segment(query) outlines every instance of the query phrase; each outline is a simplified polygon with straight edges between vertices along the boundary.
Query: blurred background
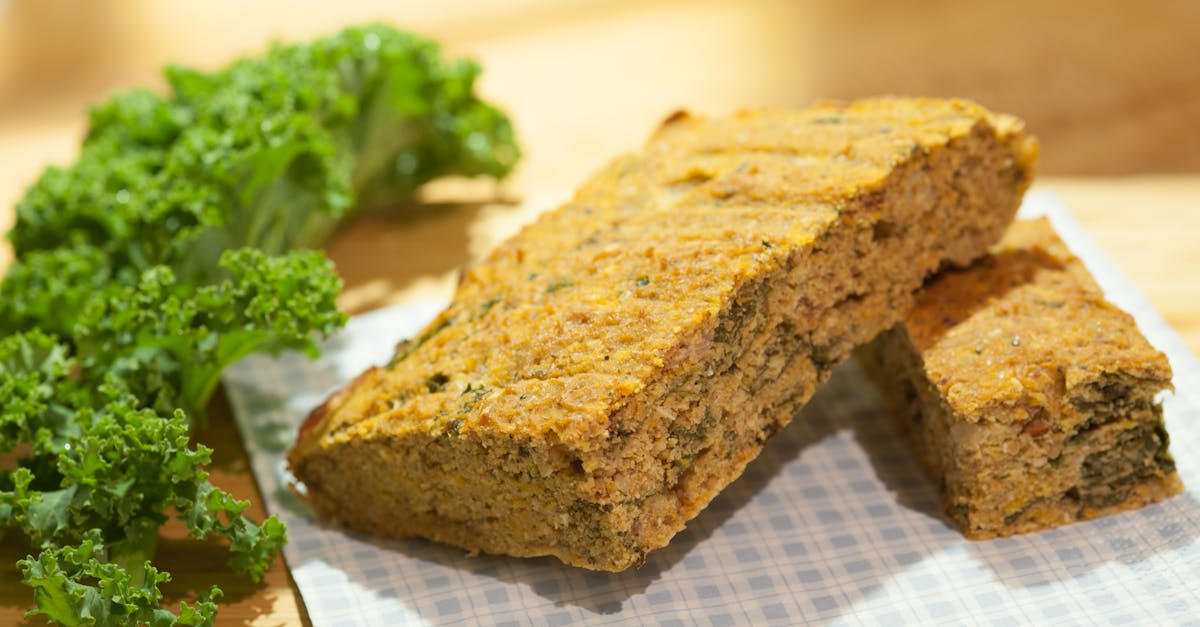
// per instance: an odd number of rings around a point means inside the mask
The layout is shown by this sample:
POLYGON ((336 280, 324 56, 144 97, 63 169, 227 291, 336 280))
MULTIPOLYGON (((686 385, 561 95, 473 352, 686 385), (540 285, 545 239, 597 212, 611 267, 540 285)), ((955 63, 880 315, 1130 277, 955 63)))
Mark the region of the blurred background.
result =
POLYGON ((558 165, 575 181, 612 153, 638 144, 659 118, 681 105, 711 114, 747 105, 804 105, 818 98, 848 98, 885 93, 970 97, 991 108, 1020 115, 1043 140, 1043 171, 1048 174, 1200 173, 1200 3, 1188 0, 1145 0, 1137 3, 1082 0, 992 2, 844 0, 754 0, 679 2, 664 0, 478 0, 467 2, 268 0, 264 1, 104 0, 0 0, 0 138, 6 158, 20 150, 32 172, 40 160, 68 158, 83 122, 83 109, 117 88, 158 84, 158 69, 168 61, 213 68, 237 55, 261 50, 272 39, 306 39, 363 20, 384 19, 441 39, 451 51, 483 61, 485 93, 508 106, 539 161, 554 163, 559 152, 596 156, 558 165), (64 132, 58 145, 43 139, 48 129, 64 132))

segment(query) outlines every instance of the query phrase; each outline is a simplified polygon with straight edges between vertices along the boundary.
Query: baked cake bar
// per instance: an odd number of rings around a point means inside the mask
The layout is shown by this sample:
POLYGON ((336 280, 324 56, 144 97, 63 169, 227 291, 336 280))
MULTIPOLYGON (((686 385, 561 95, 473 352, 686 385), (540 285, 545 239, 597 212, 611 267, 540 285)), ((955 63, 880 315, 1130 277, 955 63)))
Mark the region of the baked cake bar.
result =
POLYGON ((1183 489, 1169 452, 1158 394, 1172 385, 1168 359, 1144 340, 1131 316, 1108 303, 1082 263, 1068 251, 1045 219, 1016 222, 993 254, 966 270, 944 272, 918 293, 916 306, 903 322, 859 351, 860 360, 887 391, 924 467, 939 485, 946 515, 969 539, 985 539, 1035 531, 1134 508, 1161 500, 1183 489))
POLYGON ((641 151, 618 158, 589 180, 565 206, 545 214, 464 274, 452 304, 415 338, 399 346, 392 363, 368 370, 310 415, 288 460, 319 517, 368 533, 394 537, 419 536, 477 551, 520 556, 554 555, 568 564, 617 571, 640 563, 648 551, 663 546, 746 466, 852 349, 896 322, 925 278, 947 262, 966 264, 984 254, 1009 224, 1032 176, 1036 146, 1019 121, 962 101, 879 99, 848 104, 825 104, 800 112, 764 111, 711 120, 680 113, 669 118, 641 151))

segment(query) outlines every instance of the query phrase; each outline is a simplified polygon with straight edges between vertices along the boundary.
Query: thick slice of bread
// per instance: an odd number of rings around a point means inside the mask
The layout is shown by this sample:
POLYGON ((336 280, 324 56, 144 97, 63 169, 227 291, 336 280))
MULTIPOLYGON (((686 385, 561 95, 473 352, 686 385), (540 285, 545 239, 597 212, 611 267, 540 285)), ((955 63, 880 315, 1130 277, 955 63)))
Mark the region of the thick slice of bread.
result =
POLYGON ((1183 489, 1171 457, 1157 394, 1170 387, 1171 372, 1167 357, 1147 343, 1132 317, 1107 302, 1091 275, 1044 220, 1016 222, 994 253, 968 269, 940 274, 918 294, 915 308, 897 326, 860 351, 860 360, 884 386, 926 469, 940 487, 947 516, 970 539, 985 539, 1039 530, 1138 507, 1163 499, 1183 489))
POLYGON ((369 370, 317 409, 305 424, 289 459, 319 516, 370 534, 425 537, 477 551, 524 556, 553 555, 570 564, 615 571, 640 563, 647 551, 663 546, 751 461, 852 348, 896 322, 925 278, 946 263, 969 264, 1001 236, 1032 176, 1036 145, 1018 121, 961 101, 880 99, 794 111, 749 112, 722 119, 672 115, 641 151, 616 159, 587 182, 567 205, 545 214, 464 274, 453 304, 420 334, 399 347, 392 364, 369 370))

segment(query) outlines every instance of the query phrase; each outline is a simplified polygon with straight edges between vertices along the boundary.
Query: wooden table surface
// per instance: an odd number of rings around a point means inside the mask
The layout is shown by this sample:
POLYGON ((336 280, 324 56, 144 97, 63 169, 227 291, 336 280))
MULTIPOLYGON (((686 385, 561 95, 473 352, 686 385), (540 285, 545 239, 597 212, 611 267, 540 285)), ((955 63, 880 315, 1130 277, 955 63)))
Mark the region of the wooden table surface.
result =
MULTIPOLYGON (((498 187, 485 182, 437 183, 425 196, 431 210, 412 220, 374 219, 349 226, 328 247, 348 285, 340 303, 348 310, 361 311, 407 298, 451 289, 455 267, 481 254, 525 220, 565 199, 575 184, 610 156, 640 144, 659 119, 680 105, 715 114, 746 105, 802 105, 820 96, 851 97, 882 92, 964 95, 1025 117, 1043 142, 1044 172, 1037 186, 1058 191, 1076 216, 1194 350, 1200 352, 1200 98, 1200 65, 1175 61, 1200 57, 1200 38, 1169 35, 1200 30, 1196 3, 1140 3, 1127 15, 1098 12, 1085 3, 1006 2, 1005 11, 971 15, 956 4, 921 2, 903 15, 871 3, 854 3, 862 12, 850 12, 837 2, 681 2, 486 0, 469 9, 429 3, 368 2, 334 8, 317 2, 197 3, 126 0, 77 4, 61 0, 0 0, 0 228, 10 223, 12 204, 44 165, 69 161, 77 148, 85 106, 116 86, 155 85, 154 69, 170 60, 212 67, 236 53, 260 49, 271 36, 308 37, 375 16, 417 28, 445 41, 452 52, 477 56, 486 68, 481 88, 511 111, 527 154, 515 177, 498 187), (1126 40, 1119 53, 1087 32, 1126 40), (94 8, 95 3, 122 9, 115 15, 94 8), (1000 38, 1021 28, 1025 39, 1000 38), (1105 176, 1062 176, 1082 172, 1105 176)), ((300 624, 307 619, 282 562, 257 586, 226 571, 224 549, 186 540, 179 527, 167 527, 160 551, 161 564, 176 577, 165 589, 172 600, 185 599, 215 582, 226 590, 219 624, 300 624)), ((197 439, 214 448, 213 482, 255 503, 251 515, 262 517, 261 503, 241 442, 222 399, 216 400, 211 424, 197 439)), ((0 544, 0 624, 16 624, 33 599, 10 564, 25 554, 10 540, 0 544)))

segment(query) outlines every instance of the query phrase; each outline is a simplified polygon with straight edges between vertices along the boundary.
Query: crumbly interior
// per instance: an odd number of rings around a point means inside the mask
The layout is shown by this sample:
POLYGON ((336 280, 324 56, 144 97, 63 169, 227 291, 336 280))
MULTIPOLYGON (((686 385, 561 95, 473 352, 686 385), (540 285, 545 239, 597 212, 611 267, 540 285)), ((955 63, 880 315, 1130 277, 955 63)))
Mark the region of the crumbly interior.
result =
POLYGON ((985 539, 1035 531, 1138 507, 1163 499, 1182 490, 1170 453, 1157 394, 1170 387, 1170 368, 1165 356, 1148 344, 1131 317, 1107 302, 1082 263, 1068 251, 1045 220, 1016 223, 993 254, 967 270, 943 273, 925 287, 908 317, 859 353, 868 370, 884 383, 927 470, 940 485, 947 516, 971 539, 985 539))
POLYGON ((313 412, 289 458, 318 515, 369 533, 395 537, 422 536, 477 551, 524 556, 553 555, 570 564, 605 570, 626 569, 666 543, 750 462, 849 351, 896 321, 925 277, 945 263, 968 264, 1000 237, 1031 177, 1036 146, 1017 121, 960 101, 884 99, 791 112, 753 112, 715 121, 674 115, 641 152, 618 159, 586 183, 568 205, 547 214, 465 273, 453 304, 420 335, 399 347, 391 365, 368 371, 313 412))

